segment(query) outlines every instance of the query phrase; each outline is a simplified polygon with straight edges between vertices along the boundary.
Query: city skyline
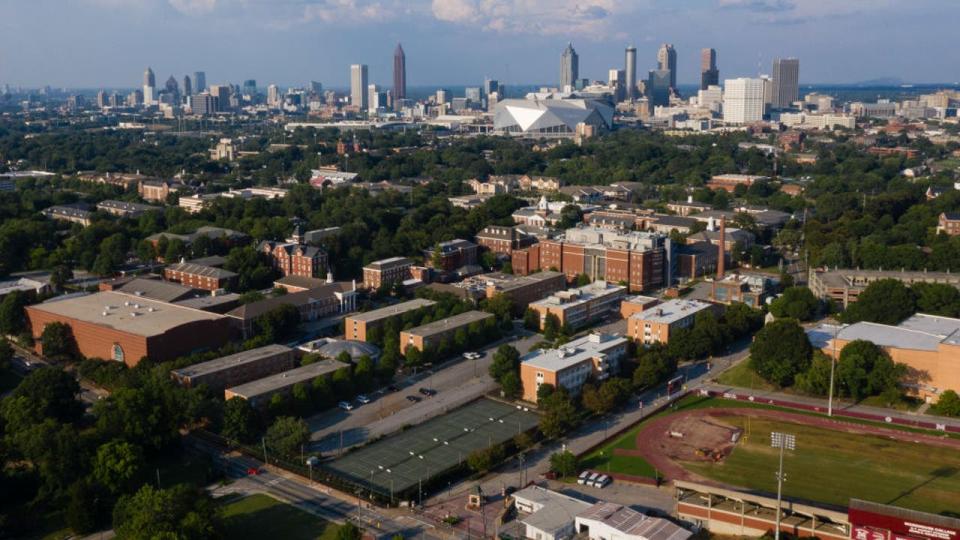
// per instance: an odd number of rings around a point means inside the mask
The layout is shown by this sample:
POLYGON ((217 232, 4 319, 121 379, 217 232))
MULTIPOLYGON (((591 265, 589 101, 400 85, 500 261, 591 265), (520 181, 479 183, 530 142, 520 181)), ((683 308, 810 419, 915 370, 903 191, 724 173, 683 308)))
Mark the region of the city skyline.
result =
POLYGON ((637 74, 656 68, 656 52, 661 43, 673 43, 677 56, 677 84, 682 86, 700 83, 699 56, 702 48, 714 48, 722 58, 725 77, 768 75, 774 57, 806 58, 803 83, 853 83, 892 76, 914 83, 950 83, 960 71, 960 58, 938 55, 918 57, 909 53, 917 47, 934 50, 952 46, 945 0, 885 0, 879 3, 854 0, 838 6, 824 0, 698 0, 679 6, 660 0, 647 0, 627 7, 608 0, 560 1, 555 9, 544 9, 543 2, 501 1, 495 13, 474 0, 417 1, 319 0, 275 5, 259 1, 215 0, 82 0, 65 6, 16 0, 0 5, 0 84, 86 88, 137 86, 137 75, 149 64, 161 78, 205 70, 214 82, 238 82, 250 78, 287 87, 318 79, 328 87, 347 87, 350 64, 370 65, 370 82, 391 87, 394 46, 402 41, 407 54, 407 86, 478 85, 486 76, 511 84, 548 84, 557 80, 555 59, 569 41, 578 49, 581 78, 604 80, 610 68, 622 67, 625 46, 637 46, 637 74), (41 33, 50 38, 37 44, 30 37, 41 33), (122 43, 127 54, 117 56, 116 44, 122 43))

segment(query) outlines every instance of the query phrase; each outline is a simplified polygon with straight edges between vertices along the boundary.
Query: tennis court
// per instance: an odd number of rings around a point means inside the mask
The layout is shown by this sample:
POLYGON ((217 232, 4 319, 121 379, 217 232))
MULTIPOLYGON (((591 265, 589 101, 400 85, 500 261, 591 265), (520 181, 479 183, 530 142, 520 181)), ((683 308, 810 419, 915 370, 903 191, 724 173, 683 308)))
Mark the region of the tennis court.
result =
POLYGON ((386 495, 400 494, 418 486, 421 481, 425 486, 432 478, 457 468, 474 451, 507 441, 520 432, 527 431, 537 426, 539 418, 536 414, 488 399, 481 399, 351 452, 323 466, 326 472, 357 486, 386 495))

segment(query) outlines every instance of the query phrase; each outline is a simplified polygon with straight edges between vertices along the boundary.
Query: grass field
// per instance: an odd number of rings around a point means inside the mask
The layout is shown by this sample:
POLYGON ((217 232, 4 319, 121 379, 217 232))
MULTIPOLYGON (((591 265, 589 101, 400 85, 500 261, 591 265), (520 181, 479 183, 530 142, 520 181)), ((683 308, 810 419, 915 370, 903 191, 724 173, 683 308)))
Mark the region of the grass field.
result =
POLYGON ((263 494, 255 494, 228 502, 223 507, 227 538, 237 540, 270 538, 300 540, 334 540, 339 526, 326 521, 285 503, 263 494))
MULTIPOLYGON (((865 499, 935 513, 960 510, 960 453, 953 449, 892 440, 880 437, 845 433, 810 426, 753 418, 750 422, 750 435, 739 443, 728 458, 719 464, 699 463, 685 463, 687 468, 704 476, 733 485, 774 493, 776 489, 775 473, 778 457, 777 450, 770 447, 770 431, 782 431, 796 434, 797 450, 786 454, 784 493, 789 496, 845 506, 851 497, 865 499)), ((725 421, 745 428, 748 420, 744 417, 728 417, 725 421)))

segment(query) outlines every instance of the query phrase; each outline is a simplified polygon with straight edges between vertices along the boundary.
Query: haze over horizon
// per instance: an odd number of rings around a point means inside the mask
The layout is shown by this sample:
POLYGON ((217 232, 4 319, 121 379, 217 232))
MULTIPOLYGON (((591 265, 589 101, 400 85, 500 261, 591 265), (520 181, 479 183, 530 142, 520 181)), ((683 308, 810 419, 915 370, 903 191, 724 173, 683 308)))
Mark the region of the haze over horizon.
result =
POLYGON ((606 80, 608 68, 623 68, 623 49, 632 42, 637 48, 639 74, 655 67, 656 49, 663 42, 673 43, 678 53, 678 84, 695 84, 699 79, 699 50, 705 47, 717 48, 720 79, 769 73, 773 57, 799 57, 801 84, 843 84, 890 78, 915 83, 951 83, 960 78, 960 56, 944 54, 955 46, 953 17, 945 16, 957 7, 951 0, 695 0, 680 4, 667 0, 79 0, 65 3, 54 0, 9 0, 0 5, 0 84, 86 88, 139 86, 145 67, 153 67, 159 85, 169 77, 206 71, 208 84, 256 79, 258 84, 300 85, 316 79, 328 87, 347 87, 350 63, 368 63, 371 83, 390 84, 393 47, 401 41, 406 52, 409 86, 479 85, 486 75, 509 84, 557 84, 560 52, 571 41, 580 56, 581 77, 606 80))

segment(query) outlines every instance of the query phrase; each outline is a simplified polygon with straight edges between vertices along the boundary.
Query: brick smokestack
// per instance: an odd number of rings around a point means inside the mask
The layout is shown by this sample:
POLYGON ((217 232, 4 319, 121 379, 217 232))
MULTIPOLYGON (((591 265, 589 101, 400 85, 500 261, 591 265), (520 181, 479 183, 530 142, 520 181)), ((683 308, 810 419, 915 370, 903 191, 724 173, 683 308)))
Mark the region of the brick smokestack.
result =
POLYGON ((723 280, 725 273, 725 217, 721 217, 719 230, 718 253, 717 280, 723 280))

